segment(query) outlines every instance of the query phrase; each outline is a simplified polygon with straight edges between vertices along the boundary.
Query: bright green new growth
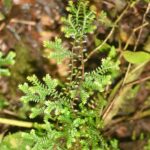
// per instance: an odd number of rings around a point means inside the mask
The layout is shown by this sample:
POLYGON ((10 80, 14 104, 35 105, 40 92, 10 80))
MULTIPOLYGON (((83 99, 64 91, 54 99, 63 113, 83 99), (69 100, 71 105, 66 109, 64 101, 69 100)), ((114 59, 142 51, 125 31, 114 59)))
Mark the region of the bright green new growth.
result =
POLYGON ((6 67, 14 64, 16 62, 14 61, 15 53, 13 52, 9 52, 5 58, 2 52, 0 52, 0 76, 9 76, 10 74, 9 69, 6 68, 6 67))
POLYGON ((62 46, 62 40, 58 38, 56 38, 54 42, 48 41, 44 41, 44 45, 43 43, 44 47, 45 47, 51 50, 54 50, 49 54, 48 58, 52 58, 56 60, 58 62, 56 63, 61 63, 63 59, 64 60, 66 58, 67 58, 71 56, 71 52, 66 49, 62 46))
POLYGON ((57 80, 53 79, 47 74, 43 79, 44 85, 37 79, 35 75, 28 77, 28 81, 33 84, 30 86, 26 83, 18 87, 26 94, 26 95, 21 98, 22 101, 26 103, 32 101, 38 103, 31 110, 30 118, 34 118, 39 115, 43 115, 43 120, 46 126, 45 132, 39 137, 34 130, 31 135, 28 135, 31 139, 32 135, 35 142, 35 146, 34 144, 33 149, 41 150, 48 149, 53 149, 54 147, 68 149, 73 147, 77 144, 83 149, 89 149, 89 147, 98 149, 109 150, 108 146, 98 131, 102 128, 101 112, 106 103, 102 99, 94 100, 95 105, 96 105, 94 109, 88 106, 88 98, 92 95, 94 91, 98 90, 99 91, 103 91, 106 85, 110 84, 111 80, 111 67, 106 65, 113 63, 109 60, 111 59, 107 59, 102 61, 102 66, 95 71, 89 73, 85 76, 85 80, 80 87, 80 96, 81 100, 78 103, 78 108, 75 109, 73 106, 73 101, 76 96, 76 91, 78 90, 72 89, 67 93, 59 92, 56 90, 58 86, 57 80), (66 141, 65 144, 60 141, 66 141))
POLYGON ((99 19, 100 23, 107 27, 112 27, 113 26, 113 22, 109 19, 106 12, 102 11, 101 12, 99 15, 99 19))
POLYGON ((91 10, 89 10, 88 5, 88 1, 84 0, 79 0, 77 4, 76 5, 71 1, 69 1, 69 7, 67 7, 67 11, 70 13, 67 18, 63 18, 62 20, 65 26, 63 30, 66 36, 67 37, 71 37, 75 39, 79 39, 79 40, 83 38, 85 34, 91 33, 95 30, 96 26, 94 25, 95 13, 91 10))
POLYGON ((144 150, 149 150, 150 146, 150 139, 146 142, 148 143, 144 146, 144 150))
POLYGON ((117 145, 117 141, 113 140, 108 142, 103 138, 100 132, 103 126, 103 122, 101 118, 102 112, 106 104, 105 98, 99 98, 99 94, 104 91, 106 86, 110 84, 114 76, 114 72, 118 69, 118 64, 114 58, 114 52, 111 51, 107 58, 101 60, 101 66, 94 70, 90 72, 84 72, 84 58, 87 59, 83 54, 83 47, 79 45, 82 44, 82 41, 87 34, 93 32, 95 28, 94 23, 95 16, 93 12, 88 9, 88 1, 80 0, 76 5, 70 0, 68 10, 70 14, 67 19, 63 19, 65 27, 64 32, 67 37, 72 37, 77 44, 76 52, 74 51, 71 52, 62 46, 62 41, 56 38, 54 42, 45 41, 43 46, 52 50, 53 50, 49 57, 54 59, 59 62, 66 58, 70 58, 72 68, 70 80, 62 85, 63 84, 59 85, 59 83, 56 79, 52 79, 50 75, 46 75, 40 82, 35 75, 28 77, 29 84, 25 83, 19 86, 20 90, 25 94, 21 99, 24 103, 28 103, 32 102, 31 108, 30 118, 41 117, 45 126, 44 125, 44 129, 32 130, 30 134, 24 132, 23 137, 31 140, 35 143, 31 146, 32 150, 51 150, 55 149, 60 150, 71 150, 75 149, 82 150, 87 150, 91 149, 96 150, 118 150, 117 145), (79 66, 73 61, 77 61, 81 62, 79 66), (74 71, 74 66, 77 72, 74 71), (81 57, 77 58, 79 54, 81 57), (80 41, 79 43, 76 41, 80 41))
POLYGON ((113 62, 109 56, 107 59, 102 59, 102 63, 101 67, 99 67, 95 70, 90 73, 87 73, 85 76, 85 81, 84 85, 87 89, 88 86, 88 89, 95 90, 100 91, 98 92, 103 92, 105 88, 105 86, 111 84, 112 77, 113 71, 119 69, 118 67, 118 63, 113 62))

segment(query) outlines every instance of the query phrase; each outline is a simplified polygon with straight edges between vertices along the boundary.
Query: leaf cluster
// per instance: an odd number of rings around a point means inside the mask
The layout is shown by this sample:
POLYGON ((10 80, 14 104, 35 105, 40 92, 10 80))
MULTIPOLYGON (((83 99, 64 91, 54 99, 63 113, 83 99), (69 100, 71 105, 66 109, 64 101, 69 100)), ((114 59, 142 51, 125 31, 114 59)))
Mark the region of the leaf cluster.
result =
POLYGON ((148 139, 147 144, 144 146, 144 150, 149 150, 150 146, 150 139, 148 139))
POLYGON ((10 52, 7 54, 8 55, 4 57, 3 53, 1 51, 0 54, 0 76, 10 76, 10 73, 8 68, 7 67, 14 64, 16 62, 14 61, 15 53, 14 52, 10 52))
POLYGON ((107 13, 105 11, 101 11, 99 15, 99 22, 103 25, 107 27, 112 27, 113 26, 113 22, 109 19, 107 13))
POLYGON ((71 38, 69 37, 80 40, 82 38, 87 34, 89 33, 93 33, 93 32, 96 28, 96 26, 94 24, 95 14, 92 9, 91 11, 88 6, 88 4, 89 2, 86 0, 79 0, 77 4, 74 4, 74 2, 70 0, 69 3, 69 7, 67 7, 67 11, 70 13, 67 18, 63 18, 62 21, 65 26, 64 25, 63 32, 65 33, 66 37, 71 38))
MULTIPOLYGON (((83 66, 76 66, 75 62, 71 65, 76 67, 77 71, 75 74, 75 78, 69 81, 62 84, 59 84, 58 80, 52 79, 50 75, 47 74, 41 81, 34 75, 27 78, 28 82, 23 84, 19 85, 19 89, 25 94, 20 98, 24 104, 28 104, 31 108, 29 117, 32 119, 41 118, 42 122, 45 125, 42 129, 38 126, 36 130, 31 130, 31 133, 23 133, 23 138, 27 139, 32 141, 32 150, 71 150, 75 149, 88 150, 92 149, 95 150, 118 150, 118 144, 116 140, 108 141, 104 139, 101 133, 101 129, 103 128, 102 112, 106 104, 106 100, 98 95, 105 90, 106 86, 110 85, 114 76, 114 72, 117 72, 118 68, 118 63, 115 58, 115 49, 112 49, 107 58, 103 59, 100 63, 100 67, 92 71, 88 72, 83 72, 82 77, 78 74, 80 70, 84 71, 84 60, 78 59, 79 63, 83 66)), ((74 41, 82 41, 87 34, 94 32, 95 28, 94 22, 95 18, 95 13, 88 8, 88 1, 84 0, 80 0, 76 3, 72 2, 74 1, 69 1, 69 6, 67 9, 70 13, 67 18, 63 18, 64 28, 64 32, 66 37, 70 37, 74 38, 74 41)), ((72 59, 75 53, 71 52, 63 46, 61 39, 57 38, 56 37, 55 41, 44 41, 44 47, 50 49, 50 53, 48 57, 55 59, 59 63, 66 58, 72 59)), ((81 45, 77 45, 79 48, 79 52, 84 58, 83 52, 83 48, 81 45)))
POLYGON ((53 79, 48 75, 44 77, 42 83, 39 81, 35 75, 27 78, 30 83, 30 87, 28 83, 23 83, 25 84, 19 86, 20 90, 21 90, 26 94, 20 99, 26 103, 30 102, 34 102, 35 104, 31 110, 30 118, 34 118, 38 116, 43 116, 43 121, 46 125, 42 135, 38 135, 38 131, 32 131, 29 137, 32 137, 35 142, 33 149, 53 149, 57 146, 57 149, 70 149, 77 145, 81 149, 89 149, 90 147, 93 149, 101 149, 106 150, 110 148, 107 143, 103 138, 99 132, 103 125, 100 112, 101 112, 106 103, 104 101, 102 104, 102 99, 98 99, 95 103, 96 105, 94 109, 87 106, 89 98, 96 90, 100 92, 104 90, 105 86, 111 83, 111 70, 116 69, 112 61, 109 57, 108 59, 102 60, 102 65, 95 71, 86 74, 84 82, 80 85, 79 90, 75 89, 70 89, 71 85, 67 85, 66 90, 69 87, 67 94, 64 92, 63 94, 63 86, 61 91, 56 89, 60 86, 57 82, 57 80, 53 79), (74 101, 77 96, 79 97, 79 101, 76 105, 76 108, 74 107, 75 101, 74 101))
POLYGON ((47 57, 47 58, 51 58, 56 60, 58 62, 56 63, 61 63, 64 59, 69 57, 71 56, 71 52, 67 50, 67 49, 62 46, 62 40, 58 38, 56 38, 54 42, 50 41, 44 41, 44 44, 43 42, 44 47, 49 49, 50 50, 51 50, 47 57))

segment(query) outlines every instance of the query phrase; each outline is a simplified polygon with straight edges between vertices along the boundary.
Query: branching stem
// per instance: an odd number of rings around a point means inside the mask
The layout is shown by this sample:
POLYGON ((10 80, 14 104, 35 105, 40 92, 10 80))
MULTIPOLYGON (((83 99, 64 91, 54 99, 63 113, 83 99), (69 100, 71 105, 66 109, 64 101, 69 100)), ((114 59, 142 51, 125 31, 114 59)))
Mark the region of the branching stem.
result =
POLYGON ((82 45, 80 49, 81 58, 81 62, 82 72, 82 81, 84 81, 84 79, 85 67, 84 62, 85 64, 84 59, 83 46, 83 41, 82 44, 80 45, 82 45))
POLYGON ((93 56, 93 54, 94 54, 106 43, 113 33, 117 25, 117 24, 122 18, 127 11, 129 7, 129 6, 128 4, 124 10, 116 20, 113 25, 113 26, 111 30, 103 42, 97 47, 92 51, 91 51, 85 60, 85 62, 88 61, 91 56, 93 56))

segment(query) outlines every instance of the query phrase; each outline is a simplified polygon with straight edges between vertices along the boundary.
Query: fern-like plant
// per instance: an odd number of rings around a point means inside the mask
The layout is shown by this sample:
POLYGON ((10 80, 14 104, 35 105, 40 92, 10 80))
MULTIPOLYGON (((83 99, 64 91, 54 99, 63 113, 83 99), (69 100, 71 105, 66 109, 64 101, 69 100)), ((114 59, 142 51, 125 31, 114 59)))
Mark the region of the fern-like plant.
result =
POLYGON ((9 69, 6 67, 10 67, 9 66, 14 64, 16 62, 14 61, 15 53, 13 52, 9 52, 5 58, 2 52, 0 52, 0 76, 9 76, 10 74, 9 69))
POLYGON ((94 24, 95 15, 93 11, 88 9, 88 1, 83 0, 79 0, 75 5, 73 1, 69 1, 69 6, 67 7, 67 11, 70 13, 67 18, 63 18, 62 21, 63 21, 65 26, 63 31, 65 32, 66 37, 70 38, 71 37, 77 40, 77 39, 79 40, 83 38, 86 34, 91 33, 95 30, 96 26, 94 24))
POLYGON ((149 150, 150 148, 150 140, 148 138, 147 144, 144 146, 144 150, 149 150))
POLYGON ((114 72, 118 69, 118 63, 115 59, 111 54, 116 52, 113 48, 107 58, 102 59, 100 67, 90 72, 85 72, 85 61, 88 51, 85 52, 85 37, 89 34, 94 32, 95 28, 94 22, 96 17, 94 12, 88 8, 88 1, 83 0, 79 0, 78 2, 69 1, 69 5, 67 9, 69 13, 68 17, 62 19, 64 26, 63 32, 65 33, 66 37, 72 39, 72 50, 68 50, 67 48, 63 47, 61 39, 57 38, 53 41, 45 41, 43 46, 51 50, 48 58, 53 58, 59 63, 61 63, 63 59, 67 58, 70 59, 70 73, 68 77, 68 81, 60 85, 56 79, 52 79, 49 74, 45 76, 41 82, 35 75, 27 78, 29 83, 25 83, 19 86, 19 88, 25 95, 21 99, 23 103, 28 103, 32 102, 30 118, 41 117, 43 118, 44 128, 37 130, 32 130, 31 133, 24 133, 23 136, 25 138, 30 139, 34 142, 31 149, 34 150, 88 150, 118 150, 117 141, 108 141, 104 139, 101 133, 101 129, 103 128, 103 122, 101 118, 102 112, 107 102, 102 98, 99 97, 100 92, 104 91, 106 86, 110 85, 114 76, 114 72))

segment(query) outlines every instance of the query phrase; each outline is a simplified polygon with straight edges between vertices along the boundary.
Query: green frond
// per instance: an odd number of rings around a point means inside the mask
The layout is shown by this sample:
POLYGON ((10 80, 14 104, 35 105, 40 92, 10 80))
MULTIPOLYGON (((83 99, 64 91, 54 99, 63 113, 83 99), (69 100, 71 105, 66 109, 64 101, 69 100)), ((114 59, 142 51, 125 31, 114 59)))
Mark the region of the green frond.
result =
POLYGON ((92 10, 89 10, 88 5, 88 1, 84 0, 78 0, 76 7, 75 4, 74 5, 73 1, 69 1, 69 5, 67 9, 69 13, 68 18, 63 18, 62 20, 64 24, 64 27, 63 32, 65 33, 66 37, 70 38, 70 37, 75 39, 77 40, 83 38, 85 34, 92 33, 95 29, 96 28, 94 24, 95 14, 92 10))
POLYGON ((21 85, 19 85, 19 89, 24 93, 27 94, 21 98, 22 101, 27 102, 31 101, 38 102, 43 102, 45 101, 47 96, 52 96, 55 91, 55 89, 57 85, 57 81, 52 79, 51 78, 49 75, 46 75, 43 79, 44 84, 40 82, 36 76, 34 75, 32 76, 27 78, 28 80, 32 85, 33 86, 30 86, 26 83, 25 83, 21 85))
POLYGON ((88 99, 90 95, 89 92, 88 92, 83 89, 81 89, 80 92, 81 102, 82 100, 81 104, 84 105, 86 104, 88 99))
POLYGON ((46 107, 44 111, 45 116, 44 120, 47 121, 48 119, 55 120, 59 120, 61 122, 66 122, 70 121, 70 118, 67 117, 68 115, 69 117, 71 112, 69 106, 70 108, 69 104, 70 106, 69 102, 65 101, 47 101, 45 104, 46 107))
POLYGON ((31 109, 31 113, 29 117, 32 118, 34 118, 38 116, 39 115, 43 114, 44 112, 45 107, 42 107, 38 108, 33 108, 31 109))
POLYGON ((113 46, 112 45, 108 54, 108 57, 112 59, 116 58, 117 54, 117 51, 115 47, 113 46))
POLYGON ((102 59, 102 63, 100 67, 99 67, 95 70, 89 73, 86 73, 85 78, 85 82, 83 83, 83 87, 87 89, 100 91, 100 92, 104 91, 106 85, 112 84, 111 83, 112 75, 111 77, 112 72, 117 70, 118 68, 118 64, 114 62, 108 57, 107 59, 102 59))
POLYGON ((35 142, 34 147, 33 145, 32 150, 47 150, 48 147, 52 147, 51 146, 52 141, 51 143, 50 141, 46 134, 43 133, 43 135, 39 135, 34 131, 36 130, 32 130, 30 134, 30 135, 35 142))
POLYGON ((57 80, 56 79, 52 79, 48 73, 43 79, 43 80, 45 83, 49 91, 53 91, 56 87, 58 84, 57 80))
POLYGON ((57 116, 61 114, 62 107, 62 103, 58 101, 53 101, 55 102, 49 101, 48 101, 44 104, 47 106, 45 110, 44 109, 44 113, 48 115, 48 118, 46 119, 50 119, 54 120, 58 117, 57 116), (53 112, 53 116, 52 114, 53 112))
POLYGON ((61 149, 60 148, 60 143, 56 144, 57 143, 57 139, 61 137, 63 135, 59 134, 61 133, 59 132, 54 129, 52 131, 51 129, 49 134, 49 131, 47 133, 43 132, 42 134, 35 131, 36 130, 31 130, 31 132, 29 133, 25 133, 21 136, 24 138, 29 139, 33 141, 33 145, 31 149, 32 150, 51 150, 55 148, 53 147, 57 147, 58 150, 63 150, 61 149))
POLYGON ((116 65, 116 61, 115 63, 110 57, 105 58, 107 59, 102 59, 102 63, 101 66, 96 69, 96 71, 93 71, 92 74, 98 73, 102 75, 108 73, 110 73, 114 70, 118 70, 119 68, 117 63, 116 65))
POLYGON ((113 26, 113 22, 109 19, 106 12, 102 11, 101 11, 99 15, 99 22, 103 25, 107 27, 112 27, 113 26))
POLYGON ((60 63, 66 58, 70 58, 71 54, 71 52, 62 46, 62 40, 58 38, 56 38, 54 42, 50 41, 44 41, 43 45, 45 46, 43 47, 50 49, 50 51, 47 57, 50 58, 54 59, 59 63, 60 63))
POLYGON ((15 63, 14 59, 15 57, 15 53, 11 51, 11 52, 8 53, 6 57, 5 58, 2 52, 0 52, 0 76, 9 76, 10 74, 9 70, 5 67, 15 64, 13 63, 15 63))

